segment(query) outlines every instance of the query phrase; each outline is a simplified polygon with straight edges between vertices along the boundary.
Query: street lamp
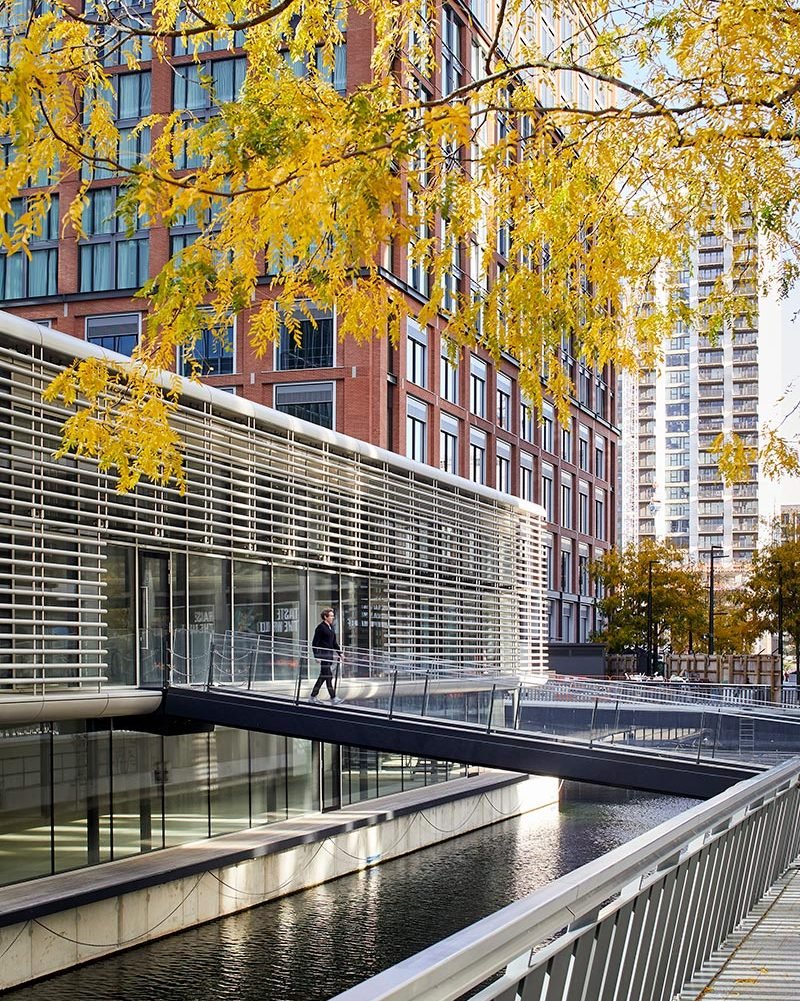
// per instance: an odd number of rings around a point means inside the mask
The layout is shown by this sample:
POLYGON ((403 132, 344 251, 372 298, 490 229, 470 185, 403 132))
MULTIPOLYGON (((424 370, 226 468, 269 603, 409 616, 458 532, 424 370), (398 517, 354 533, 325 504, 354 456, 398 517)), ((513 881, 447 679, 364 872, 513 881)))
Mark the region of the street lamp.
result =
POLYGON ((647 658, 648 672, 652 677, 654 674, 654 648, 653 621, 652 569, 657 560, 650 560, 648 563, 648 590, 647 613, 647 658))
POLYGON ((716 545, 710 546, 710 568, 709 591, 709 616, 708 639, 708 652, 709 656, 714 654, 714 566, 715 558, 723 558, 726 554, 722 553, 722 546, 716 545), (719 556, 716 556, 717 551, 719 552, 719 556))

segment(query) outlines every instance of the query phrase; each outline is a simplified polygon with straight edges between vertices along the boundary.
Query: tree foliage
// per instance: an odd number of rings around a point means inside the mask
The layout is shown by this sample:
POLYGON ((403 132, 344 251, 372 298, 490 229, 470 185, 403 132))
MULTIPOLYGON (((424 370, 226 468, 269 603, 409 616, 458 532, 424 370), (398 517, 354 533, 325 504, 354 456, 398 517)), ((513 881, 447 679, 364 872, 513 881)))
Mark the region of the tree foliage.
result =
MULTIPOLYGON (((102 442, 118 442, 127 417, 107 406, 108 399, 158 400, 164 392, 147 379, 156 368, 173 368, 176 346, 188 352, 208 320, 223 325, 230 314, 249 308, 249 338, 259 351, 268 350, 298 298, 337 308, 341 338, 398 337, 406 300, 379 272, 387 247, 403 248, 430 276, 430 299, 419 311, 420 323, 442 313, 455 343, 482 342, 496 357, 506 350, 519 359, 523 389, 537 403, 544 388, 563 407, 572 387, 561 353, 562 337, 572 335, 578 357, 590 364, 651 365, 676 321, 703 323, 713 334, 747 307, 722 279, 697 318, 669 286, 698 235, 708 228, 754 225, 775 253, 770 273, 788 287, 796 271, 797 154, 800 144, 800 12, 780 0, 664 0, 615 8, 606 0, 583 2, 587 28, 554 47, 537 30, 539 3, 504 0, 480 64, 463 74, 446 97, 429 96, 418 80, 430 74, 442 20, 431 0, 354 0, 346 7, 327 0, 154 0, 152 7, 124 0, 97 0, 82 13, 59 0, 28 9, 25 0, 7 0, 0 88, 0 136, 12 143, 8 166, 0 176, 0 242, 8 253, 24 253, 42 229, 53 188, 36 187, 21 213, 11 215, 11 199, 42 173, 71 193, 62 212, 65 228, 79 237, 89 184, 103 171, 122 179, 118 209, 124 225, 167 225, 191 218, 200 222, 200 236, 142 289, 150 315, 133 369, 109 369, 95 399, 79 403, 88 419, 74 424, 64 444, 118 462, 102 442), (135 68, 141 56, 164 60, 176 42, 193 56, 217 113, 209 117, 184 110, 150 114, 132 134, 119 132, 111 61, 135 68), (336 43, 370 23, 374 43, 370 79, 344 95, 331 85, 336 43), (238 99, 219 100, 204 52, 242 42, 249 59, 238 99), (567 75, 580 95, 585 81, 598 97, 571 103, 554 98, 567 75), (450 279, 456 261, 470 262, 471 288, 452 295, 450 279), (151 138, 148 155, 133 161, 130 144, 146 130, 151 138), (509 238, 512 248, 502 263, 494 252, 509 238)), ((122 484, 132 485, 139 475, 180 476, 178 444, 166 428, 169 404, 150 410, 164 458, 130 456, 122 484)), ((50 394, 76 394, 86 365, 76 364, 50 394)), ((734 470, 744 461, 736 441, 719 441, 724 460, 734 470)), ((768 441, 783 465, 797 459, 775 429, 768 441)), ((755 276, 753 259, 736 261, 737 276, 755 276)))
POLYGON ((791 637, 796 659, 800 651, 800 549, 800 538, 795 531, 787 530, 782 533, 777 525, 773 541, 757 551, 751 565, 745 587, 745 600, 761 630, 775 633, 779 632, 779 613, 782 617, 783 631, 791 637))
POLYGON ((704 631, 707 613, 706 594, 703 569, 685 562, 684 553, 670 544, 645 540, 638 546, 632 545, 622 550, 611 550, 593 564, 593 573, 601 584, 604 595, 598 604, 607 621, 606 628, 596 637, 614 652, 648 647, 648 621, 651 622, 652 649, 656 650, 668 642, 676 653, 688 649, 690 634, 697 638, 704 631))

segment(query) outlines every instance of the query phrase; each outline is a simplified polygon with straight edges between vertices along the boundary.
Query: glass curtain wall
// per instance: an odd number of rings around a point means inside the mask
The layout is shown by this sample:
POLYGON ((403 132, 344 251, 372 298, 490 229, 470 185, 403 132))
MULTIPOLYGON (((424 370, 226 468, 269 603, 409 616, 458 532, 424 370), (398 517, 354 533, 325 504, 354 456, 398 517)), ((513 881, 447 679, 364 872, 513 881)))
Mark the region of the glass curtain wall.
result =
POLYGON ((0 726, 0 886, 278 821, 466 775, 464 766, 412 756, 384 753, 221 727, 209 732, 166 737, 113 727, 106 721, 73 721, 20 727, 0 726))

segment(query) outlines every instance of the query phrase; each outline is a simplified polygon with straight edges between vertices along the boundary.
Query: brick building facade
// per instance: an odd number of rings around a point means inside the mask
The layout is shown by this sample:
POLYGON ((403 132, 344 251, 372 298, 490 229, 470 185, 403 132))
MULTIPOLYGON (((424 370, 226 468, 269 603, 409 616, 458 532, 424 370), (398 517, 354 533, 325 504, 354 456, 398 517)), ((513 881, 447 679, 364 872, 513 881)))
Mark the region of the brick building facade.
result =
MULTIPOLYGON (((394 247, 383 262, 386 281, 403 290, 410 309, 397 347, 384 338, 361 344, 336 338, 336 315, 316 311, 317 324, 304 323, 303 343, 298 347, 288 335, 266 357, 257 357, 248 342, 248 311, 232 318, 227 346, 208 333, 197 353, 204 361, 204 376, 212 385, 544 505, 551 530, 546 540, 550 597, 550 635, 553 640, 584 641, 595 627, 594 590, 588 563, 615 542, 617 433, 614 373, 610 365, 600 372, 571 359, 566 337, 563 354, 577 388, 568 424, 560 425, 551 405, 535 414, 520 391, 517 364, 507 356, 497 366, 482 348, 463 349, 453 365, 448 351, 445 316, 423 330, 413 319, 425 297, 425 279, 409 263, 404 247, 394 247)), ((0 299, 7 310, 129 354, 146 318, 143 302, 133 292, 200 231, 190 218, 181 227, 144 226, 130 235, 113 222, 113 208, 120 179, 97 173, 84 219, 85 240, 63 233, 61 214, 78 190, 79 178, 63 182, 49 224, 32 248, 31 259, 0 257, 0 299)), ((131 129, 143 116, 182 109, 201 120, 215 112, 210 92, 198 85, 197 63, 176 41, 170 61, 142 59, 135 73, 126 64, 108 67, 115 83, 119 129, 131 129)), ((433 76, 409 81, 432 95, 445 94, 470 78, 491 44, 493 12, 474 0, 470 8, 454 3, 440 7, 433 76)), ((352 12, 331 74, 334 87, 347 93, 370 79, 373 28, 366 16, 352 12)), ((234 100, 246 66, 243 50, 207 46, 200 59, 220 99, 234 100)), ((545 8, 539 22, 543 45, 556 45, 581 29, 576 16, 553 17, 545 8)), ((604 99, 570 74, 561 73, 563 95, 589 104, 604 99)), ((127 134, 123 154, 133 159, 146 154, 150 139, 146 131, 127 134)), ((463 292, 471 287, 468 261, 453 275, 463 292)), ((269 295, 266 275, 260 293, 269 295)))

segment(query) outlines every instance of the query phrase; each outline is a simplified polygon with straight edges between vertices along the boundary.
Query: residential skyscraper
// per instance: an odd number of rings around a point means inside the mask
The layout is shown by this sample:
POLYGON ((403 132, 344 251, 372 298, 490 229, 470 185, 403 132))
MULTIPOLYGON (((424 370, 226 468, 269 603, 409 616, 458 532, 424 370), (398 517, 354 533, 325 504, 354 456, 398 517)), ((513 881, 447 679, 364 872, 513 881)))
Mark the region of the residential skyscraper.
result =
POLYGON ((779 334, 774 316, 775 299, 764 286, 765 250, 748 216, 736 230, 701 233, 691 259, 663 294, 677 295, 699 311, 700 321, 695 325, 678 321, 665 345, 662 367, 624 378, 622 390, 622 493, 621 540, 625 544, 649 538, 668 541, 687 552, 688 557, 708 562, 713 546, 735 563, 750 560, 758 544, 762 520, 774 516, 777 487, 760 472, 758 460, 751 461, 745 480, 727 485, 722 478, 713 444, 721 433, 738 435, 746 448, 759 449, 761 427, 770 414, 779 392, 779 334), (718 328, 712 292, 721 281, 738 297, 735 314, 718 328))

